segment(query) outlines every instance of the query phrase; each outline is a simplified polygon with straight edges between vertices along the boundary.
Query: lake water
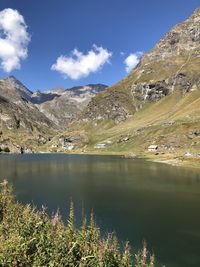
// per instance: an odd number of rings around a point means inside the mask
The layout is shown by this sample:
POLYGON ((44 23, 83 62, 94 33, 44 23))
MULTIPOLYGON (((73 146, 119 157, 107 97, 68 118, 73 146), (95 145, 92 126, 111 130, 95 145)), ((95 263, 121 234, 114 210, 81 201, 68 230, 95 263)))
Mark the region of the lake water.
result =
POLYGON ((121 241, 129 240, 135 251, 141 246, 143 240, 145 239, 159 262, 170 267, 185 267, 200 266, 200 171, 145 161, 140 159, 134 160, 111 156, 97 156, 50 154, 30 155, 2 155, 0 157, 0 180, 7 179, 12 183, 18 200, 23 203, 34 203, 39 209, 42 204, 47 204, 49 215, 59 207, 63 220, 67 219, 69 203, 71 197, 75 205, 77 224, 80 224, 83 206, 87 215, 93 208, 97 223, 104 232, 115 231, 121 241))

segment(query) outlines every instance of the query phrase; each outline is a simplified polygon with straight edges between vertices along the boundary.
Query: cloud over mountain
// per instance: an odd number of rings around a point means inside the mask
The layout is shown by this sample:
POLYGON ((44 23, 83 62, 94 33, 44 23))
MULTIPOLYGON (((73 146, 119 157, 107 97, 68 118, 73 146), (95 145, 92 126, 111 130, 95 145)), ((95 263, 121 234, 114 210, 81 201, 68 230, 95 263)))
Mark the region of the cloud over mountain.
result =
POLYGON ((1 65, 2 69, 6 72, 10 72, 15 69, 19 69, 21 65, 20 64, 21 60, 26 58, 28 54, 27 47, 30 40, 30 37, 27 31, 27 27, 23 17, 18 11, 8 8, 0 11, 0 55, 1 65))
POLYGON ((66 56, 60 55, 62 56, 58 57, 56 63, 52 65, 51 69, 59 72, 65 76, 70 78, 74 80, 77 80, 83 77, 87 77, 90 73, 93 73, 98 71, 102 68, 105 63, 109 63, 109 59, 112 55, 112 53, 100 46, 100 47, 93 45, 91 50, 89 51, 85 54, 83 52, 79 51, 76 49, 73 50, 71 56, 66 56))
POLYGON ((124 61, 124 62, 126 66, 126 72, 129 72, 138 64, 143 53, 141 52, 137 52, 135 53, 131 53, 124 61))

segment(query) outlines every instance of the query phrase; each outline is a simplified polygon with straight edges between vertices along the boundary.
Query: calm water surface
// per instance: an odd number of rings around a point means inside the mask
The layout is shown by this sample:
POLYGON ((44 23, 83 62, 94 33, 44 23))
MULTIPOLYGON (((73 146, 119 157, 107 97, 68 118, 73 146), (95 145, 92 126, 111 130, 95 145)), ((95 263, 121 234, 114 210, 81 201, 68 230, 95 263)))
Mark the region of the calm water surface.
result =
POLYGON ((59 207, 64 220, 67 219, 70 197, 74 202, 76 210, 77 224, 81 222, 82 206, 88 215, 93 208, 98 225, 105 231, 116 231, 117 235, 122 242, 128 239, 136 250, 141 247, 141 243, 145 239, 159 262, 170 267, 200 267, 200 171, 193 169, 188 169, 140 160, 123 159, 118 157, 106 156, 87 156, 48 154, 38 155, 0 155, 0 179, 7 179, 13 184, 17 199, 23 203, 34 203, 39 209, 43 203, 47 205, 50 214, 59 207))

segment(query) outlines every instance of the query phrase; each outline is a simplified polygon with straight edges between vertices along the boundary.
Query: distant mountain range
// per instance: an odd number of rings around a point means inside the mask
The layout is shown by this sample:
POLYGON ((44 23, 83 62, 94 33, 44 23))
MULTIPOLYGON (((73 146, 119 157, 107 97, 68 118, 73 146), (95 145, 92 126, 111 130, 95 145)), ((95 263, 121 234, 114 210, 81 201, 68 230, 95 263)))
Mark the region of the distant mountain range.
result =
POLYGON ((12 76, 0 81, 0 100, 1 142, 0 146, 4 144, 11 146, 24 145, 31 147, 35 150, 56 151, 96 151, 100 149, 108 153, 146 153, 148 146, 155 145, 158 149, 158 153, 176 157, 184 155, 188 150, 196 155, 200 148, 200 9, 198 9, 185 21, 175 26, 156 44, 154 48, 143 56, 140 62, 132 72, 121 81, 109 88, 105 85, 99 84, 80 86, 68 89, 58 88, 45 92, 32 92, 12 76))
POLYGON ((97 94, 106 90, 107 86, 102 84, 91 84, 84 86, 79 86, 68 89, 67 90, 59 88, 52 91, 44 92, 37 92, 32 95, 32 102, 35 103, 39 110, 48 118, 56 124, 58 128, 62 129, 66 129, 68 123, 76 119, 78 114, 84 109, 93 97, 97 94))
POLYGON ((6 79, 0 79, 0 112, 1 134, 1 143, 5 146, 9 146, 12 151, 19 151, 19 146, 36 146, 44 144, 54 136, 58 131, 66 129, 68 125, 68 123, 75 119, 79 113, 83 110, 91 99, 93 97, 98 93, 104 91, 107 87, 106 85, 98 84, 93 84, 66 89, 62 88, 58 88, 45 92, 41 92, 39 91, 33 92, 27 88, 13 76, 10 76, 6 79))

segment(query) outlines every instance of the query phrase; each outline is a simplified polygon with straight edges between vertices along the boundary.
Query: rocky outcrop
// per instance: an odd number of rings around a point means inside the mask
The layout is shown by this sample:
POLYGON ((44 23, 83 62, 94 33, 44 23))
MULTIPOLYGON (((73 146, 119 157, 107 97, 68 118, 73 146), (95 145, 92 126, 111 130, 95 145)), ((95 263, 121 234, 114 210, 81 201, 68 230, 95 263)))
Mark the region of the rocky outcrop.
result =
POLYGON ((132 93, 135 94, 136 94, 136 98, 141 101, 145 101, 148 100, 152 101, 156 101, 169 94, 170 93, 170 89, 167 85, 165 81, 160 81, 162 82, 157 81, 159 82, 151 83, 141 83, 135 86, 133 90, 132 88, 132 93))
POLYGON ((179 88, 182 92, 183 94, 188 92, 191 90, 193 82, 188 78, 186 74, 182 73, 178 73, 177 75, 173 75, 166 79, 162 81, 150 82, 151 83, 146 82, 137 84, 137 85, 131 87, 132 93, 136 98, 141 101, 157 101, 173 92, 174 88, 179 88))
POLYGON ((84 121, 105 120, 111 119, 117 123, 124 121, 127 117, 131 115, 132 110, 135 108, 133 104, 130 104, 130 106, 126 105, 126 106, 122 103, 127 103, 130 99, 129 95, 123 92, 120 92, 116 91, 111 94, 107 96, 107 92, 104 94, 100 94, 96 97, 92 99, 89 103, 87 107, 82 115, 84 121))

